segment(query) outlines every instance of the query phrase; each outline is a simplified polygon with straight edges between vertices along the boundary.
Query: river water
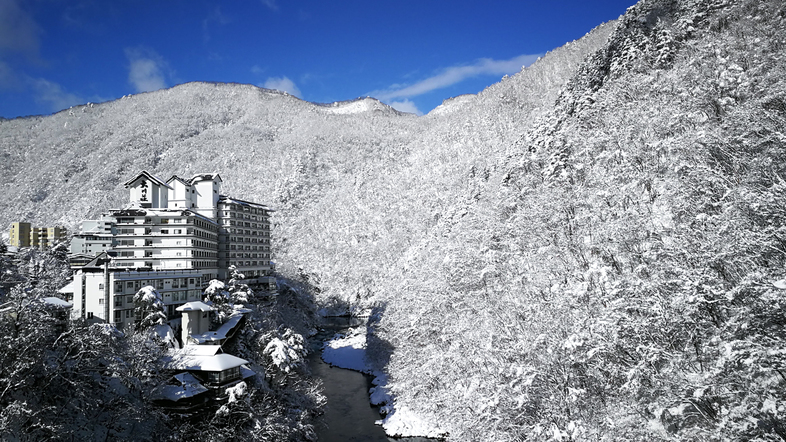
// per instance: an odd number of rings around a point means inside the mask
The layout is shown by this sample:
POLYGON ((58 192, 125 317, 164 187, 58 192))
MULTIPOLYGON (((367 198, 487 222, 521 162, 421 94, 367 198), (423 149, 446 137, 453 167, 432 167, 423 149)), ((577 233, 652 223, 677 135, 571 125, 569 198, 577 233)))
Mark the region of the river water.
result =
POLYGON ((381 426, 374 423, 381 418, 378 408, 371 405, 369 401, 369 389, 373 386, 371 376, 354 371, 331 366, 321 360, 321 349, 324 341, 331 339, 335 333, 347 331, 349 327, 361 324, 356 320, 352 323, 349 318, 324 318, 321 331, 311 339, 312 352, 309 356, 309 365, 313 375, 323 380, 325 394, 327 401, 324 412, 315 425, 319 442, 433 442, 435 439, 417 438, 391 439, 387 437, 381 426))

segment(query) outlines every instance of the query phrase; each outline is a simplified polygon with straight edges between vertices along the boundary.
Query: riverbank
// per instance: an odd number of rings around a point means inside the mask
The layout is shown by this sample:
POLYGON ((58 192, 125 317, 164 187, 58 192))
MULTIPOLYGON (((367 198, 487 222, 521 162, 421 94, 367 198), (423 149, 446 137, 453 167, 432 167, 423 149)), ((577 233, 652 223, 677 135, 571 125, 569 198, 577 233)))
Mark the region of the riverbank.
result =
POLYGON ((376 424, 381 426, 389 437, 405 438, 409 441, 445 439, 446 433, 440 429, 438 425, 422 420, 406 407, 396 403, 395 399, 388 389, 388 379, 384 372, 372 368, 366 359, 367 337, 371 330, 364 324, 358 324, 337 335, 325 343, 322 353, 322 360, 330 365, 363 373, 371 376, 373 385, 366 400, 379 408, 380 413, 385 415, 383 419, 377 421, 376 424))

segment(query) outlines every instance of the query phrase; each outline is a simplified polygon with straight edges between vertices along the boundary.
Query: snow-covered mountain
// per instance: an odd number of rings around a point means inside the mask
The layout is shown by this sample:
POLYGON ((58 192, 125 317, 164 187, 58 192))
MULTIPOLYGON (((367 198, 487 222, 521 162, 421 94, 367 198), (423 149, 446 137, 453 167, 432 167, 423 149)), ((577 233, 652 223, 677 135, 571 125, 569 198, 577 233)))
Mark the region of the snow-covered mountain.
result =
POLYGON ((368 342, 370 362, 387 372, 395 404, 458 440, 585 439, 765 439, 784 432, 783 323, 783 296, 774 283, 785 278, 786 210, 784 171, 786 7, 776 0, 643 0, 616 22, 605 24, 478 94, 454 98, 423 117, 398 112, 370 98, 322 106, 248 85, 192 83, 96 105, 81 106, 50 116, 0 121, 2 224, 23 219, 40 224, 73 224, 125 201, 122 183, 141 168, 159 175, 220 171, 227 194, 269 204, 275 211, 274 253, 281 273, 310 284, 320 303, 377 306, 381 318, 368 342))

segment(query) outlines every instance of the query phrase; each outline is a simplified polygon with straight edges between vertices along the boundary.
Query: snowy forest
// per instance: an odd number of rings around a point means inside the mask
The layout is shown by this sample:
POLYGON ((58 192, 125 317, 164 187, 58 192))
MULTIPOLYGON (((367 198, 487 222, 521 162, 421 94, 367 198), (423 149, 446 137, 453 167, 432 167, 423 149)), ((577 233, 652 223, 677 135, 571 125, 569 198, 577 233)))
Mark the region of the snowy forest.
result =
MULTIPOLYGON (((124 182, 137 171, 222 174, 224 194, 268 204, 274 210, 272 244, 279 277, 300 288, 258 312, 259 334, 279 329, 298 304, 316 304, 302 308, 370 309, 376 313, 367 338, 367 363, 386 374, 392 409, 416 417, 451 440, 696 440, 786 440, 786 7, 782 0, 642 0, 616 21, 602 25, 476 95, 456 96, 423 117, 400 113, 371 98, 324 105, 248 85, 191 83, 99 104, 86 104, 48 116, 0 120, 0 225, 20 220, 72 228, 125 200, 124 182)), ((142 386, 117 400, 87 393, 111 388, 90 368, 125 361, 131 368, 116 369, 134 378, 150 356, 85 329, 96 345, 53 335, 44 328, 3 342, 2 359, 13 353, 42 372, 37 379, 19 378, 17 361, 2 361, 0 378, 0 428, 43 422, 53 416, 101 416, 104 422, 147 413, 142 386), (55 382, 74 399, 64 402, 35 393, 44 385, 29 382, 55 382), (52 374, 54 370, 70 370, 79 376, 52 374)), ((257 400, 271 410, 319 408, 319 390, 305 375, 293 371, 286 385, 257 400), (300 392, 296 397, 281 392, 291 387, 300 392)), ((307 438, 302 418, 280 410, 276 423, 293 428, 284 438, 307 438)), ((63 275, 48 265, 32 289, 48 294, 63 275)), ((5 336, 21 325, 1 319, 5 336)), ((264 422, 264 415, 246 412, 246 422, 264 422)), ((6 296, 24 298, 31 288, 18 288, 6 296)))
MULTIPOLYGON (((250 313, 239 334, 226 348, 249 361, 260 377, 229 389, 234 397, 190 413, 170 412, 154 403, 173 375, 165 361, 169 346, 153 328, 167 318, 161 309, 138 303, 142 320, 135 329, 122 332, 107 324, 65 319, 65 314, 45 302, 44 298, 54 296, 71 278, 65 243, 51 249, 26 248, 12 258, 7 255, 5 245, 0 245, 0 288, 9 287, 0 306, 0 331, 4 337, 0 354, 0 439, 14 441, 150 440, 192 441, 314 440, 313 420, 324 404, 319 382, 307 374, 304 364, 303 336, 313 324, 308 315, 314 310, 310 297, 286 285, 277 297, 253 291, 234 278, 226 284, 216 281, 205 293, 220 311, 231 302, 243 302, 250 313)), ((137 295, 156 293, 152 287, 145 287, 137 295)))

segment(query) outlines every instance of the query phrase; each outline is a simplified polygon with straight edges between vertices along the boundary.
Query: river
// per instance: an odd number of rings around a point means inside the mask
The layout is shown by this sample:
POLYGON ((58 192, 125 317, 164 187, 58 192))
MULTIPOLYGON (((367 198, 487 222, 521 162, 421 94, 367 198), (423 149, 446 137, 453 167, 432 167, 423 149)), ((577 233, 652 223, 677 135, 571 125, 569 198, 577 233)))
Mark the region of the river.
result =
POLYGON ((417 438, 408 438, 398 439, 388 438, 381 426, 374 423, 381 418, 378 407, 372 406, 369 401, 369 390, 372 386, 372 377, 352 370, 330 366, 321 359, 321 349, 324 341, 331 339, 335 333, 344 332, 350 327, 360 324, 350 322, 350 318, 324 318, 321 331, 311 339, 312 352, 309 356, 309 365, 313 375, 322 379, 327 400, 324 413, 315 425, 319 442, 433 442, 435 439, 417 438))

